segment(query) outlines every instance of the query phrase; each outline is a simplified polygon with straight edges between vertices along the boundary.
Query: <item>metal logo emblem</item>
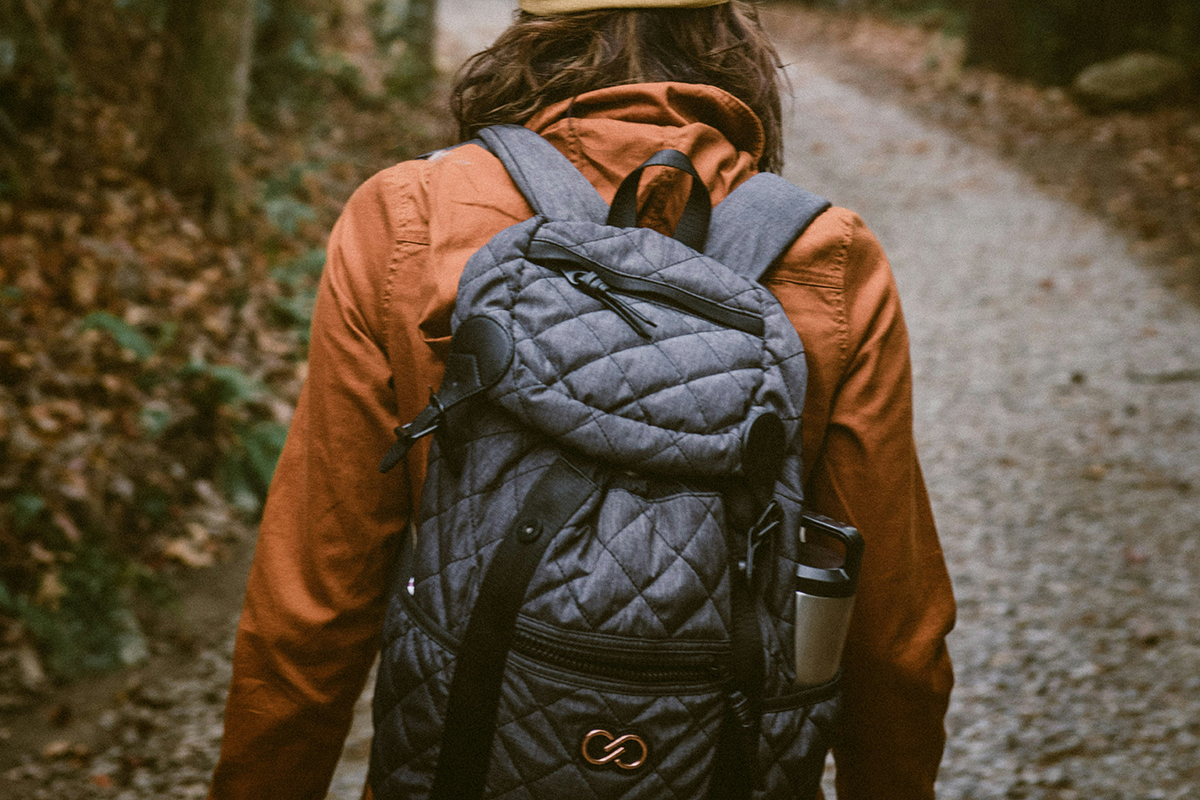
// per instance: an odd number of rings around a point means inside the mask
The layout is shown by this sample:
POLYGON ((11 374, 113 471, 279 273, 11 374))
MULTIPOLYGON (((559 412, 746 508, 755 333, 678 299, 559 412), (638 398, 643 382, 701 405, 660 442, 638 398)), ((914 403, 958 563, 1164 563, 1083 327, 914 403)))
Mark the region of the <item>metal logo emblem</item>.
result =
POLYGON ((602 729, 594 729, 585 736, 582 746, 582 755, 587 762, 596 766, 605 766, 611 764, 625 770, 633 770, 643 765, 648 757, 648 746, 642 738, 633 734, 626 734, 618 737, 602 729), (597 753, 592 742, 601 742, 601 752, 597 753))

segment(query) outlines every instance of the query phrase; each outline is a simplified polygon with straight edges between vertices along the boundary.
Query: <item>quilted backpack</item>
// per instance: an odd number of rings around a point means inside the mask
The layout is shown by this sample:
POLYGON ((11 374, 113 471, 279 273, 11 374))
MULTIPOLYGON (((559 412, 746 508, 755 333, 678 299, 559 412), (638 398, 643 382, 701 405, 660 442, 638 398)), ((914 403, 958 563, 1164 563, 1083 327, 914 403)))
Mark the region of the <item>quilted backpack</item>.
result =
POLYGON ((403 554, 384 623, 369 780, 377 800, 474 800, 478 798, 815 798, 838 715, 839 679, 817 686, 795 687, 793 583, 801 548, 802 489, 799 427, 807 374, 801 339, 780 304, 757 279, 829 203, 771 174, 757 174, 713 209, 706 189, 686 155, 664 149, 623 181, 610 208, 570 162, 539 135, 519 126, 497 126, 480 133, 536 213, 502 231, 471 257, 460 280, 443 383, 417 418, 401 428, 380 469, 397 465, 418 438, 434 433, 416 536, 403 554), (640 174, 648 166, 674 167, 692 175, 692 188, 673 238, 635 225, 640 174))

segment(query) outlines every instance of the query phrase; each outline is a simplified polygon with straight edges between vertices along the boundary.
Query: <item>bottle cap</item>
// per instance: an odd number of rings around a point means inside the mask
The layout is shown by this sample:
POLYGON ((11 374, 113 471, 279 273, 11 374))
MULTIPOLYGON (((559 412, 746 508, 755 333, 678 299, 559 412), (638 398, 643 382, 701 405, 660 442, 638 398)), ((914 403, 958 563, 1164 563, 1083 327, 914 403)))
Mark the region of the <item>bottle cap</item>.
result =
POLYGON ((856 589, 856 582, 843 568, 826 569, 799 564, 796 569, 796 577, 795 590, 813 596, 833 598, 842 598, 854 596, 856 589))

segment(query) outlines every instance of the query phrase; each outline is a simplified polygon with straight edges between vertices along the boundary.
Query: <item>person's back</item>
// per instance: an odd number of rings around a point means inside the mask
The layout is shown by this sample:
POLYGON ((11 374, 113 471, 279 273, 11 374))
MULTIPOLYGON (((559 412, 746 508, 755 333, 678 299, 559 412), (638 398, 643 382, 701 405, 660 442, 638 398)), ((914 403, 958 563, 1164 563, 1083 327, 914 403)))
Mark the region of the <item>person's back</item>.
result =
MULTIPOLYGON (((425 447, 414 448, 402 469, 382 477, 372 473, 396 426, 416 416, 441 378, 459 276, 468 258, 500 230, 531 215, 499 161, 478 145, 465 145, 432 160, 404 163, 377 175, 354 195, 335 230, 314 321, 309 377, 268 502, 239 634, 224 746, 211 793, 215 797, 319 797, 337 761, 351 709, 374 655, 395 553, 424 478, 425 447)), ((878 245, 855 215, 836 207, 820 216, 765 278, 804 342, 810 377, 801 432, 807 506, 856 526, 867 540, 868 558, 843 663, 847 713, 843 741, 835 750, 840 797, 930 797, 943 743, 942 721, 952 679, 943 640, 953 621, 953 604, 912 442, 908 344, 890 271, 878 245)), ((741 9, 719 6, 705 9, 526 15, 460 78, 456 107, 467 139, 486 123, 521 122, 541 133, 577 166, 608 202, 622 178, 660 148, 677 148, 693 160, 715 204, 759 169, 780 167, 778 96, 762 89, 762 65, 773 71, 773 54, 750 36, 752 55, 722 68, 741 77, 726 80, 748 105, 694 65, 671 75, 669 41, 700 49, 725 45, 750 25, 741 9), (597 41, 612 59, 639 53, 637 74, 594 61, 597 41), (528 86, 529 74, 545 76, 544 86, 528 86), (578 82, 560 81, 575 65, 578 82), (745 80, 755 62, 759 80, 745 80)), ((670 232, 686 197, 677 178, 665 171, 644 186, 640 224, 670 232)))

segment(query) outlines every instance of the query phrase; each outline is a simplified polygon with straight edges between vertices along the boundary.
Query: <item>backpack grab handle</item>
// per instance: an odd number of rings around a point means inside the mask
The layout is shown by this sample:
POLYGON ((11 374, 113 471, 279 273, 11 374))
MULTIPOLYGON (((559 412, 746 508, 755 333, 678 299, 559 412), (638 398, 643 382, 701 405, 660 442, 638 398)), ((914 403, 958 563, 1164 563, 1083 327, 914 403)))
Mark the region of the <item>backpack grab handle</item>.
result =
POLYGON ((642 174, 648 166, 667 166, 683 171, 693 178, 689 199, 676 227, 674 238, 698 252, 703 252, 707 238, 712 210, 710 195, 706 186, 688 157, 678 150, 664 149, 653 155, 634 170, 623 180, 614 198, 607 220, 608 225, 625 228, 635 227, 637 214, 637 192, 642 174))

